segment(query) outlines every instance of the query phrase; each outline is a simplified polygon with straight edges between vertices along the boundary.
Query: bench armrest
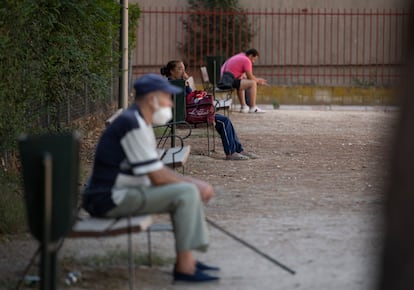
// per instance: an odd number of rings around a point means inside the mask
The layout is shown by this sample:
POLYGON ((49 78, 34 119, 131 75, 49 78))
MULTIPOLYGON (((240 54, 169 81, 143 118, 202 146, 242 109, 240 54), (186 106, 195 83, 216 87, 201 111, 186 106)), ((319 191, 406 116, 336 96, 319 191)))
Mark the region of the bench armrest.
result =
POLYGON ((184 121, 179 121, 177 122, 171 122, 165 125, 153 126, 154 129, 161 128, 165 128, 161 135, 161 136, 156 137, 158 140, 157 148, 164 148, 166 143, 169 139, 176 138, 180 139, 181 147, 183 146, 183 140, 191 136, 192 130, 191 125, 184 121), (185 134, 183 136, 175 134, 177 133, 171 131, 176 131, 177 130, 172 128, 178 126, 185 126, 187 130, 185 134))

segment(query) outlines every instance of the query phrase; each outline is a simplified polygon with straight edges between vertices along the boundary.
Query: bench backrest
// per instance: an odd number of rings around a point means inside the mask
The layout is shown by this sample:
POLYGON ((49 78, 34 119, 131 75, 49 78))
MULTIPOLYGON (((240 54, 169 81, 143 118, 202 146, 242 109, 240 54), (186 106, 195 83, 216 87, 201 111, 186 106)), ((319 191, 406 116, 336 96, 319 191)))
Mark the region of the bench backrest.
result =
POLYGON ((225 62, 226 58, 223 56, 208 56, 206 57, 207 69, 210 81, 215 86, 216 86, 220 79, 220 72, 222 64, 225 62))
POLYGON ((23 136, 19 139, 19 149, 21 160, 27 216, 30 231, 35 238, 39 241, 47 243, 51 241, 56 241, 67 235, 70 230, 76 215, 76 209, 78 194, 79 172, 80 161, 79 157, 80 145, 80 138, 78 133, 67 133, 45 134, 41 135, 23 136), (45 235, 44 231, 49 229, 49 240, 44 241, 45 235))
POLYGON ((170 83, 176 86, 181 88, 183 90, 181 93, 175 94, 173 96, 174 105, 173 110, 173 122, 178 122, 185 121, 186 114, 185 93, 185 81, 183 80, 170 80, 170 83))

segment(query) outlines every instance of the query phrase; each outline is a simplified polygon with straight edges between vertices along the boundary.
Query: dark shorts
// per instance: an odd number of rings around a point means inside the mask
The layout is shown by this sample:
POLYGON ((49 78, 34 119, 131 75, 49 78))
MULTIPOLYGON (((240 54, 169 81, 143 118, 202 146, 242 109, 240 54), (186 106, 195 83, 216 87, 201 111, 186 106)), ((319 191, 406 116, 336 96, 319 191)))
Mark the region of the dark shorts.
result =
POLYGON ((241 80, 239 79, 234 79, 233 84, 232 86, 234 87, 232 88, 239 89, 241 84, 241 80))

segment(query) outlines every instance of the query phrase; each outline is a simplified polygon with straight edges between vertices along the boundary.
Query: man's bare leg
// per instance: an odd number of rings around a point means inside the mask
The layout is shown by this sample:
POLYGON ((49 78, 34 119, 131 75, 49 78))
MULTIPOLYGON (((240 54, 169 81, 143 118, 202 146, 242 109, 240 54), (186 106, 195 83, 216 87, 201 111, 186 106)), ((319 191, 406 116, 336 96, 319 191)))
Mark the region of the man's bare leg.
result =
POLYGON ((194 259, 191 251, 182 251, 177 254, 177 258, 176 271, 180 273, 191 275, 194 274, 195 270, 195 261, 194 259))
POLYGON ((245 90, 243 89, 238 89, 237 91, 237 95, 241 106, 246 106, 245 97, 245 90))
POLYGON ((182 251, 177 253, 177 261, 173 273, 174 281, 199 282, 211 282, 219 280, 219 278, 215 276, 212 276, 208 274, 203 272, 203 270, 219 270, 219 268, 206 265, 200 262, 196 263, 194 259, 191 251, 182 251))
POLYGON ((249 95, 249 100, 251 109, 252 108, 256 106, 257 85, 256 81, 251 80, 247 79, 243 79, 240 84, 240 88, 238 91, 238 96, 240 104, 245 106, 246 105, 245 100, 245 95, 244 90, 248 89, 249 95), (241 93, 239 94, 240 91, 242 91, 242 96, 241 98, 241 93))

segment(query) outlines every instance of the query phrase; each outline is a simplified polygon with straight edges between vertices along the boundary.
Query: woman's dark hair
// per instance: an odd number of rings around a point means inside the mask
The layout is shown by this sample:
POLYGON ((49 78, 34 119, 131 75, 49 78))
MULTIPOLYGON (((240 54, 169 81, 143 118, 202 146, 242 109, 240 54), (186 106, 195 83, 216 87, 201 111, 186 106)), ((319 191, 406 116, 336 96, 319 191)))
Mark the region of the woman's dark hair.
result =
POLYGON ((163 75, 167 77, 170 77, 171 75, 171 70, 175 69, 178 64, 182 62, 181 60, 171 60, 173 61, 169 61, 166 66, 162 67, 160 70, 161 75, 163 75))

